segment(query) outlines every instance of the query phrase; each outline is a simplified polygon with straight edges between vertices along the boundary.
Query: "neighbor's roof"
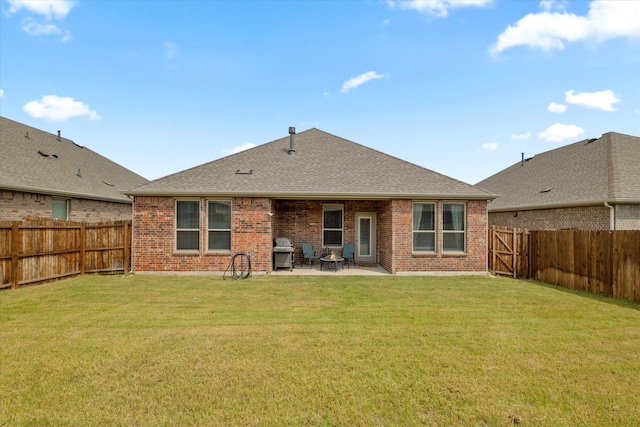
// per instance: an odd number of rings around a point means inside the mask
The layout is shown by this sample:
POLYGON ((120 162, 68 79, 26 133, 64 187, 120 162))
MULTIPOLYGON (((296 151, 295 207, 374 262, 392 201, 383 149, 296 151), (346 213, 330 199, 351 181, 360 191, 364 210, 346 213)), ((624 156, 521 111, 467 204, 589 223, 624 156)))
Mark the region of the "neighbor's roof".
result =
POLYGON ((5 190, 38 193, 64 197, 71 197, 125 203, 131 203, 131 199, 122 192, 149 181, 148 180, 96 153, 87 148, 76 144, 72 141, 8 119, 0 116, 0 189, 5 190))
POLYGON ((489 211, 508 211, 598 204, 609 203, 640 203, 640 138, 612 132, 608 132, 598 139, 588 139, 546 152, 516 164, 476 184, 477 186, 500 195, 489 204, 489 211))
POLYGON ((282 198, 330 198, 335 199, 358 198, 366 199, 379 198, 438 198, 487 200, 493 198, 492 194, 468 184, 314 128, 294 135, 294 154, 289 156, 290 140, 288 136, 178 173, 161 178, 127 192, 131 195, 200 196, 247 196, 282 198))

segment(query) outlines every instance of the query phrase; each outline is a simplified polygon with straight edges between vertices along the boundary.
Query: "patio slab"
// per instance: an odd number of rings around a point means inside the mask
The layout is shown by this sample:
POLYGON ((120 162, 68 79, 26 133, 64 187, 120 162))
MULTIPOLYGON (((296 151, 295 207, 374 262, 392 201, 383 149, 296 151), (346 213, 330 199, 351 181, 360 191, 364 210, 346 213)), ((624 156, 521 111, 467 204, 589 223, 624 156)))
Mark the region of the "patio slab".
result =
POLYGON ((306 265, 301 266, 296 264, 294 269, 290 271, 287 269, 282 269, 275 271, 273 271, 269 274, 278 275, 355 275, 390 275, 389 272, 380 266, 351 266, 342 268, 338 268, 336 272, 332 269, 328 269, 326 266, 321 269, 319 264, 310 266, 306 265))

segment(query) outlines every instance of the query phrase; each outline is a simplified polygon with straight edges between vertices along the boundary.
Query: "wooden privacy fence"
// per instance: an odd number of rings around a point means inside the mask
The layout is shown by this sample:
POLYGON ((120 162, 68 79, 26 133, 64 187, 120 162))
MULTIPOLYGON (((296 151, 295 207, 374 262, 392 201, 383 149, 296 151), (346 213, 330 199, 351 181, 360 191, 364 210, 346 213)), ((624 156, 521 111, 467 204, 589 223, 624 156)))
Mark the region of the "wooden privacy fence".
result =
POLYGON ((80 223, 52 220, 30 220, 14 222, 0 222, 0 288, 4 288, 44 282, 75 275, 81 275, 87 273, 103 273, 108 274, 129 272, 131 263, 131 221, 103 223, 80 223))
POLYGON ((592 231, 562 230, 560 231, 531 231, 531 277, 537 280, 573 289, 610 296, 640 303, 640 231, 592 231))
POLYGON ((489 233, 489 270, 495 273, 532 279, 572 289, 585 291, 640 303, 640 230, 597 231, 577 230, 529 230, 492 227, 489 233), (515 262, 515 267, 511 269, 504 265, 515 262), (524 249, 525 241, 528 248, 524 249))
POLYGON ((495 274, 526 278, 529 277, 529 231, 525 229, 500 227, 492 226, 489 231, 489 237, 488 241, 489 249, 489 270, 495 274))

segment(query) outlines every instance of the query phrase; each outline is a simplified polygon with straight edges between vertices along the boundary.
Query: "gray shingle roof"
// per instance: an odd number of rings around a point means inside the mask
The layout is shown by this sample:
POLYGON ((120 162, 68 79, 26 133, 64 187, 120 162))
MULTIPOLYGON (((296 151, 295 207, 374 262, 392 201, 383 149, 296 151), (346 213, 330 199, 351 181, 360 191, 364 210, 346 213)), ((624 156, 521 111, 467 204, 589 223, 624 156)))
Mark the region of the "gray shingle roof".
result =
POLYGON ((15 191, 20 191, 116 202, 131 203, 131 199, 121 192, 149 181, 148 180, 98 154, 67 139, 14 121, 0 116, 0 189, 15 191))
POLYGON ((289 155, 290 138, 286 137, 171 175, 156 180, 129 191, 130 195, 213 196, 258 196, 283 198, 412 198, 491 199, 495 195, 468 184, 314 128, 296 134, 294 138, 295 155, 289 155), (239 171, 251 171, 251 173, 236 173, 239 171))
POLYGON ((640 138, 612 132, 608 132, 598 139, 585 140, 539 154, 528 160, 523 165, 519 162, 504 170, 476 184, 476 185, 500 196, 489 204, 489 211, 512 210, 598 204, 606 202, 613 203, 640 203, 640 143, 640 138))

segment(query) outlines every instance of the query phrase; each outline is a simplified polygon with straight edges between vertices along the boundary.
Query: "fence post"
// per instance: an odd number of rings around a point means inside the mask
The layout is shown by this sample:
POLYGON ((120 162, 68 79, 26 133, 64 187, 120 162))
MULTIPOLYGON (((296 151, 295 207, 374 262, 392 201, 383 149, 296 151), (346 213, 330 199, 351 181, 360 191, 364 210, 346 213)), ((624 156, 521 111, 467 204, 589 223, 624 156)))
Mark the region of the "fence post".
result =
POLYGON ((17 289, 19 285, 20 272, 19 271, 19 256, 21 245, 19 233, 19 222, 15 222, 12 224, 11 243, 11 286, 13 289, 17 289))
POLYGON ((86 241, 86 227, 85 222, 81 222, 80 235, 80 275, 84 275, 85 273, 85 263, 86 241))
POLYGON ((129 223, 125 221, 123 224, 124 236, 124 249, 123 253, 124 261, 124 275, 128 274, 130 270, 131 258, 130 260, 131 255, 130 246, 130 230, 129 223))

